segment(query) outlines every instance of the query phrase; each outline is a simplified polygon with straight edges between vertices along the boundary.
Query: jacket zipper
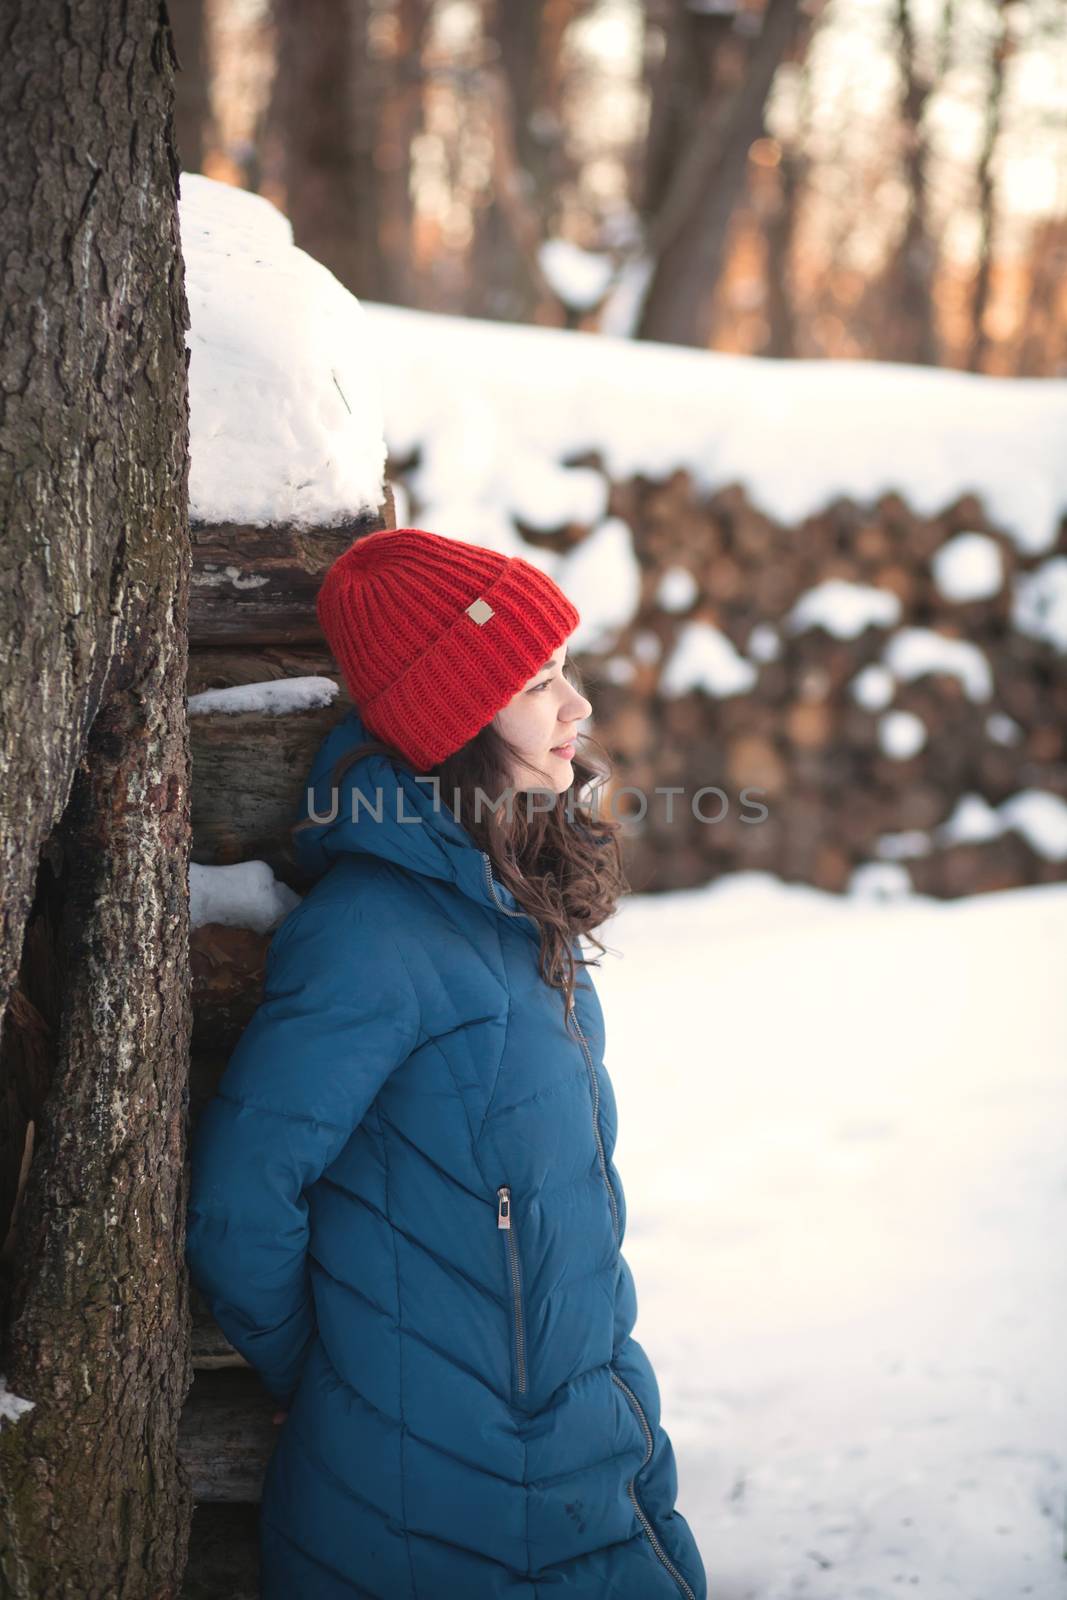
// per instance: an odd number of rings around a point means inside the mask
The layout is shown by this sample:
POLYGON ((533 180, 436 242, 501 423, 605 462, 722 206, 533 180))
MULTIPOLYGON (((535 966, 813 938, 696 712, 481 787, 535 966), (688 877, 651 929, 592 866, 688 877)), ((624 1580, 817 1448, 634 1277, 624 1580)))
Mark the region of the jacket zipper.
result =
MULTIPOLYGON (((620 1227, 617 1204, 608 1173, 599 1124, 598 1110, 599 1106, 599 1088, 594 1067, 588 1045, 577 1018, 573 996, 568 1007, 577 1029, 590 1078, 593 1103, 593 1129, 597 1147, 599 1164, 610 1202, 616 1243, 620 1243, 620 1227)), ((517 915, 499 901, 495 891, 495 885, 491 869, 491 861, 487 852, 481 852, 490 893, 495 904, 509 915, 517 915)))
POLYGON ((495 881, 492 874, 490 857, 487 852, 480 852, 482 856, 489 892, 495 904, 505 915, 522 919, 532 920, 527 912, 512 909, 503 904, 497 896, 495 881))
MULTIPOLYGON (((525 1346, 517 1252, 512 1231, 510 1186, 498 1186, 498 1229, 508 1230, 508 1245, 512 1282, 516 1345, 519 1375, 518 1388, 523 1393, 526 1388, 525 1346)), ((575 1002, 572 996, 568 1008, 578 1033, 590 1078, 592 1093, 593 1126, 601 1172, 610 1201, 616 1240, 619 1241, 619 1221, 616 1200, 608 1174, 599 1124, 599 1088, 588 1044, 577 1018, 575 1002)), ((631 1478, 628 1487, 629 1496, 655 1553, 674 1579, 687 1600, 697 1600, 693 1590, 663 1550, 650 1521, 639 1501, 631 1478)), ((652 1457, 654 1446, 651 1431, 637 1397, 609 1365, 610 1376, 628 1396, 636 1410, 647 1440, 647 1452, 639 1472, 652 1457)), ((511 915, 517 915, 501 904, 496 894, 489 855, 482 852, 490 895, 499 908, 511 915)))
POLYGON ((497 1228, 507 1230, 507 1249, 512 1288, 518 1392, 525 1393, 527 1386, 525 1340, 522 1310, 521 1285, 517 1247, 512 1227, 511 1210, 511 1191, 509 1186, 503 1184, 497 1188, 498 1199, 497 1228))
MULTIPOLYGON (((650 1520, 639 1502, 634 1487, 636 1473, 628 1485, 628 1493, 655 1553, 675 1580, 681 1592, 690 1600, 697 1600, 694 1591, 664 1551, 654 1531, 650 1520)), ((638 1471, 642 1470, 651 1458, 654 1449, 652 1434, 639 1401, 631 1389, 609 1365, 610 1375, 617 1385, 627 1394, 635 1409, 645 1433, 647 1442, 647 1453, 638 1471)))
POLYGON ((609 1178, 599 1124, 599 1088, 590 1050, 577 1018, 575 1002, 573 996, 568 1007, 578 1033, 586 1062, 592 1088, 593 1110, 593 1126, 601 1172, 611 1205, 614 1230, 617 1244, 620 1242, 620 1226, 617 1205, 613 1189, 609 1178))

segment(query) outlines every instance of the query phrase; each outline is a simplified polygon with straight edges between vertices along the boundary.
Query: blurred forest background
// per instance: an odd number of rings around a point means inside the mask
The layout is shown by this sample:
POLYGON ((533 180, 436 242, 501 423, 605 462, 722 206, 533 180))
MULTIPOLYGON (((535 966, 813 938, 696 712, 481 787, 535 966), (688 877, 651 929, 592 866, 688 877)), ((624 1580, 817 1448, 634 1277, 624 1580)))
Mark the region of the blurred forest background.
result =
POLYGON ((170 0, 179 56, 178 137, 183 166, 267 195, 290 217, 297 241, 360 297, 427 310, 588 330, 762 356, 900 361, 1003 375, 1061 376, 1067 373, 1067 5, 1055 0, 617 0, 170 0))

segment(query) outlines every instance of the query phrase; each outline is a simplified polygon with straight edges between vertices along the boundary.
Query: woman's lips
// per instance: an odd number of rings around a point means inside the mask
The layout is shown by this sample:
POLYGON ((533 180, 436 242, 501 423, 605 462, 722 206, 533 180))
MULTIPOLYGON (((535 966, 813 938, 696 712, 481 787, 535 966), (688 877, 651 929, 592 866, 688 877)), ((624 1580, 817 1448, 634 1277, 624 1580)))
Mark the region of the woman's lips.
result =
POLYGON ((551 751, 565 759, 571 759, 575 753, 576 741, 572 740, 561 746, 551 747, 551 751))

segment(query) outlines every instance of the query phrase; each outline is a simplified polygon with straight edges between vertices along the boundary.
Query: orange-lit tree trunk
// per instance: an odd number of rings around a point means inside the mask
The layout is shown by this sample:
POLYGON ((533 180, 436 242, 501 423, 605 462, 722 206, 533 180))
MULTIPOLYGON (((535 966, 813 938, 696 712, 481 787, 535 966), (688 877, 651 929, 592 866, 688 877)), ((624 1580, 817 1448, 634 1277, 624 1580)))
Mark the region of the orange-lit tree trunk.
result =
POLYGON ((925 124, 926 108, 935 83, 920 68, 917 57, 911 0, 897 0, 896 19, 898 60, 901 89, 899 112, 907 202, 903 228, 881 279, 883 314, 879 320, 879 355, 885 359, 917 364, 937 365, 940 358, 935 315, 934 286, 939 254, 928 223, 928 142, 925 124))
POLYGON ((422 125, 422 50, 430 13, 429 0, 400 0, 388 12, 371 7, 370 0, 274 0, 278 63, 272 119, 282 146, 286 212, 293 226, 296 243, 328 267, 349 290, 365 298, 403 304, 417 303, 413 262, 413 205, 410 192, 411 144, 422 125))
POLYGON ((985 368, 990 342, 986 318, 990 297, 994 251, 996 208, 994 161, 1000 134, 1006 64, 1011 48, 1006 6, 999 4, 995 6, 995 30, 992 44, 983 138, 977 173, 980 242, 971 305, 971 343, 967 361, 967 369, 978 372, 985 368))
POLYGON ((575 174, 566 142, 564 56, 566 30, 590 7, 590 0, 550 0, 546 5, 515 5, 506 0, 484 0, 483 21, 488 82, 486 99, 493 150, 493 171, 489 204, 476 210, 469 309, 475 314, 558 325, 563 321, 562 307, 539 267, 539 247, 558 232, 564 187, 575 174))
POLYGON ((745 193, 749 149, 764 132, 764 108, 779 65, 793 48, 799 21, 798 0, 767 0, 759 33, 751 41, 733 28, 735 13, 694 13, 678 0, 650 125, 649 177, 645 201, 647 247, 652 266, 636 331, 639 338, 702 346, 708 342, 714 293, 724 266, 731 220, 745 193))

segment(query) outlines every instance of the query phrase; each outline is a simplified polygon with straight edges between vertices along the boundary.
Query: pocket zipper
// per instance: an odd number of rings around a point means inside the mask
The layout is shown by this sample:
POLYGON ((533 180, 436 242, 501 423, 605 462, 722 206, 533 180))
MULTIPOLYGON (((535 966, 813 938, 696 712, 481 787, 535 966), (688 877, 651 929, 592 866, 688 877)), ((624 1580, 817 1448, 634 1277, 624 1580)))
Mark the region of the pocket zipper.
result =
POLYGON ((511 1208, 511 1191, 508 1185, 500 1185, 497 1190, 498 1198, 497 1223, 498 1229, 507 1230, 507 1254, 512 1288, 517 1378, 517 1388, 520 1393, 525 1393, 527 1388, 525 1340, 522 1307, 521 1282, 517 1246, 512 1225, 511 1208))
MULTIPOLYGON (((687 1600, 696 1600, 693 1590, 674 1564, 667 1556, 655 1534, 650 1520, 638 1500, 634 1486, 636 1473, 627 1486, 629 1495, 655 1553, 675 1580, 687 1600)), ((609 1367, 611 1378, 628 1396, 634 1407, 646 1436, 647 1453, 638 1473, 646 1466, 653 1453, 653 1438, 642 1408, 632 1389, 609 1367)))

